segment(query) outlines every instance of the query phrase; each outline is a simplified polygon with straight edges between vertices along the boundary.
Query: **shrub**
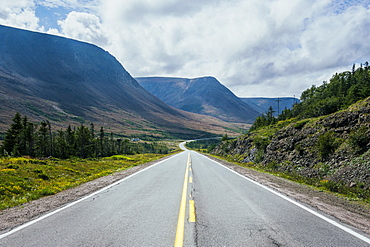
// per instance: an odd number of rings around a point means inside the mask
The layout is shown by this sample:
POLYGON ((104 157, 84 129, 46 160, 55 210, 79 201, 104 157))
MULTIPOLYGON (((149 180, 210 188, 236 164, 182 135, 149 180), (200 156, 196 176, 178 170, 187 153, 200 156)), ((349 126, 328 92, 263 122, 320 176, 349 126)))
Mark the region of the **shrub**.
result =
POLYGON ((367 146, 370 141, 370 138, 368 134, 368 127, 367 129, 364 125, 357 130, 352 132, 349 136, 349 143, 351 147, 354 151, 355 153, 360 154, 364 153, 367 149, 367 146))
POLYGON ((254 144, 258 150, 262 150, 264 152, 269 144, 270 142, 269 138, 257 136, 257 137, 254 138, 253 142, 254 144))
POLYGON ((304 149, 300 144, 296 143, 294 144, 294 148, 299 155, 303 155, 304 151, 304 149))
POLYGON ((333 131, 329 131, 319 136, 318 141, 316 145, 316 147, 318 151, 318 153, 321 159, 327 159, 330 155, 334 153, 334 151, 338 148, 340 143, 339 143, 335 137, 335 133, 333 131))
POLYGON ((264 151, 259 149, 258 149, 256 153, 255 152, 255 156, 254 161, 257 163, 259 163, 263 161, 264 153, 264 151))
POLYGON ((296 129, 301 129, 305 126, 308 121, 309 123, 309 119, 305 119, 303 120, 302 120, 298 122, 297 122, 292 126, 296 129))
POLYGON ((40 174, 39 173, 38 178, 45 180, 49 180, 50 178, 47 174, 43 173, 44 174, 40 174))

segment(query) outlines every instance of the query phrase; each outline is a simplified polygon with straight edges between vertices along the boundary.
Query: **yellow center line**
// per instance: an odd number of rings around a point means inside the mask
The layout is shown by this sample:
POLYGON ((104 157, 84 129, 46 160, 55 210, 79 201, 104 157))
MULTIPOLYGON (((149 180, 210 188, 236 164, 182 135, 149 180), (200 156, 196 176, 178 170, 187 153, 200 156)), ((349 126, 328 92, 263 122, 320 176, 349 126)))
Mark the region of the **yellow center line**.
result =
POLYGON ((174 246, 177 247, 183 246, 184 234, 185 223, 186 207, 187 195, 188 181, 188 177, 190 162, 190 154, 189 152, 188 157, 186 169, 183 186, 182 197, 180 205, 177 228, 176 235, 175 243, 174 246))
POLYGON ((193 181, 192 177, 189 177, 189 184, 192 183, 193 183, 193 181))
POLYGON ((194 200, 189 200, 189 222, 196 222, 195 209, 194 200))

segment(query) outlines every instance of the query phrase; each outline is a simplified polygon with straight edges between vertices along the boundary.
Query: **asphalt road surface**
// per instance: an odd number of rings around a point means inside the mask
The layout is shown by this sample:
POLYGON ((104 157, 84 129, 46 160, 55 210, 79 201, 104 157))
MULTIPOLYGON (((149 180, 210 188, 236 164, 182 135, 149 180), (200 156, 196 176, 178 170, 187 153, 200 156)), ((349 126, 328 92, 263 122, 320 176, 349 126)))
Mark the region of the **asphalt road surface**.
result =
POLYGON ((41 217, 34 221, 0 235, 0 246, 370 246, 369 236, 341 224, 330 217, 298 203, 235 173, 202 155, 192 151, 184 151, 87 197, 41 217))

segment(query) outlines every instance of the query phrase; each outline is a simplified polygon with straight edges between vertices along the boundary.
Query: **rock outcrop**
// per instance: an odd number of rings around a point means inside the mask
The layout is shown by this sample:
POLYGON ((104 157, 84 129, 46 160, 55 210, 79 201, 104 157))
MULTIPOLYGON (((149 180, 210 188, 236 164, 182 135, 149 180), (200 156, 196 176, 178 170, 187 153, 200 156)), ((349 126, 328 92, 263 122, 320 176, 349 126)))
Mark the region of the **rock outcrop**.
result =
POLYGON ((331 183, 340 184, 349 187, 357 187, 360 189, 370 190, 370 98, 367 99, 351 106, 346 110, 318 118, 295 121, 276 131, 267 137, 257 132, 243 136, 233 141, 225 142, 216 148, 213 153, 219 155, 232 157, 235 161, 244 162, 251 162, 258 163, 265 168, 292 175, 296 175, 324 183, 331 183))

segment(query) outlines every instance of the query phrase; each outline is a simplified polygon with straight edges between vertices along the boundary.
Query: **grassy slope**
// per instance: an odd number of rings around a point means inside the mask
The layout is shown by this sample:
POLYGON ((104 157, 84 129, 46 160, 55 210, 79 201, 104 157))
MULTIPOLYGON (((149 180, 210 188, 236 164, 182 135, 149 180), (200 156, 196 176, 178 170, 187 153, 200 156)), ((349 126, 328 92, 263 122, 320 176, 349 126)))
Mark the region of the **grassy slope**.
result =
POLYGON ((156 160, 167 155, 159 154, 137 154, 135 155, 116 155, 111 157, 100 159, 72 159, 66 160, 52 159, 48 159, 14 158, 0 158, 0 209, 8 208, 40 198, 44 196, 51 195, 69 188, 74 187, 97 178, 111 174, 118 171, 127 169, 151 161, 156 160))

